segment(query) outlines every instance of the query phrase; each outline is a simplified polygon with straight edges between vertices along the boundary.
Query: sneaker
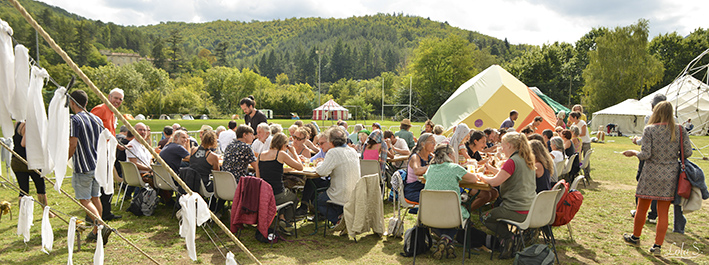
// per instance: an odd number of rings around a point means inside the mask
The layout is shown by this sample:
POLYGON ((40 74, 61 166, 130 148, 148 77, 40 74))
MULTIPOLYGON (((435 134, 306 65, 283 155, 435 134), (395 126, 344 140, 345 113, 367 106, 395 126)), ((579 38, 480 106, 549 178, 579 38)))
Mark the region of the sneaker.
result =
POLYGON ((283 220, 279 220, 279 228, 280 228, 284 231, 289 232, 289 233, 293 231, 294 228, 291 223, 289 223, 283 220))
POLYGON ((341 218, 333 228, 332 228, 334 232, 341 231, 342 231, 346 230, 346 226, 344 221, 345 220, 341 218))
POLYGON ((90 243, 91 242, 95 242, 97 238, 97 234, 93 232, 89 232, 89 233, 86 238, 85 241, 90 243))
POLYGON ((638 247, 640 246, 640 242, 639 238, 633 238, 633 235, 631 234, 627 234, 627 233, 623 235, 623 238, 626 243, 633 246, 638 247))
POLYGON ((455 253, 454 244, 453 240, 448 237, 449 236, 444 236, 445 239, 446 237, 447 244, 445 249, 446 257, 450 259, 454 259, 457 257, 455 253))
POLYGON ((653 224, 657 224, 657 219, 649 219, 648 217, 647 221, 648 223, 653 224))
POLYGON ((636 210, 630 210, 631 217, 635 218, 633 217, 635 217, 636 210))
POLYGON ((442 239, 438 241, 436 250, 432 255, 434 259, 438 259, 439 260, 446 256, 446 252, 447 252, 446 248, 448 244, 447 241, 448 240, 446 236, 440 238, 442 239))
POLYGON ((501 250, 499 258, 502 259, 509 259, 514 257, 514 248, 515 236, 502 240, 501 245, 501 250))
POLYGON ((654 246, 650 248, 649 251, 653 256, 659 257, 663 256, 661 254, 661 247, 656 247, 654 246))
POLYGON ((112 232, 112 230, 108 227, 104 226, 102 230, 101 229, 102 233, 103 244, 104 246, 108 243, 108 239, 112 232))

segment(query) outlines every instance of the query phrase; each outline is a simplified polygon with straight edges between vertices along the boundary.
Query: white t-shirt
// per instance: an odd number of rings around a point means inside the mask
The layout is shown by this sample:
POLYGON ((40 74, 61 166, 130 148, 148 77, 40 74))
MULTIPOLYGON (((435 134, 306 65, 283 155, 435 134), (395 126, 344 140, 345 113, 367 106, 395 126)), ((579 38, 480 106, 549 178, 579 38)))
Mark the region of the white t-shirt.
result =
POLYGON ((434 138, 436 142, 436 144, 439 144, 447 138, 443 135, 434 135, 434 138))
POLYGON ((221 132, 219 136, 219 140, 220 148, 222 152, 226 150, 227 146, 235 139, 236 139, 236 135, 234 131, 229 129, 228 130, 221 132))
POLYGON ((564 160, 564 155, 561 151, 557 150, 552 150, 551 153, 552 157, 553 155, 553 160, 554 164, 558 163, 564 160))
POLYGON ((585 131, 585 136, 579 136, 580 140, 581 138, 582 143, 591 143, 591 140, 589 132, 588 127, 585 121, 579 119, 576 125, 580 130, 580 135, 584 134, 584 129, 585 131))
POLYGON ((252 144, 252 148, 255 153, 261 153, 266 152, 269 150, 271 143, 272 137, 270 134, 265 141, 266 142, 262 142, 258 139, 254 140, 252 144))
MULTIPOLYGON (((397 141, 393 145, 395 148, 405 150, 410 150, 408 149, 408 145, 406 141, 407 140, 398 137, 396 137, 397 141)), ((398 152, 397 153, 398 155, 398 152)))
MULTIPOLYGON (((126 156, 128 159, 132 158, 136 158, 137 160, 145 165, 150 165, 152 157, 151 153, 139 142, 135 138, 129 142, 132 147, 126 151, 126 156)), ((149 172, 145 170, 140 170, 140 173, 143 174, 149 172)))

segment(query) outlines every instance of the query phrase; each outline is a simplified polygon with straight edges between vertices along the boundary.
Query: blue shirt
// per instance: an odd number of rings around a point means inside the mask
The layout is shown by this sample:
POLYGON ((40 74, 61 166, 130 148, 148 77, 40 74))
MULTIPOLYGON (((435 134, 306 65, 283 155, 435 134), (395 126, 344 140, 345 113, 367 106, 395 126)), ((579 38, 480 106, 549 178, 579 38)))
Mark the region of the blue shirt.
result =
POLYGON ((510 128, 514 128, 514 121, 513 121, 509 118, 508 118, 501 124, 500 128, 503 129, 510 128))
POLYGON ((78 138, 76 149, 72 157, 74 166, 74 171, 80 173, 86 173, 95 170, 97 157, 97 144, 100 134, 103 129, 103 123, 96 115, 83 111, 76 114, 71 117, 71 127, 70 136, 78 138))

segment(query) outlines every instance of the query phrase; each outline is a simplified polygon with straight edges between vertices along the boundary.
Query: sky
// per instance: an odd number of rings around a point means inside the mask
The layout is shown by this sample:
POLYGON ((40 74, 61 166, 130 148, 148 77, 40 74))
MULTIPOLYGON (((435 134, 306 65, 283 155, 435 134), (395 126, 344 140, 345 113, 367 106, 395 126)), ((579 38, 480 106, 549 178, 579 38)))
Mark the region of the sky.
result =
POLYGON ((340 18, 388 13, 400 13, 428 18, 435 21, 447 22, 452 26, 474 31, 501 39, 507 38, 510 43, 541 45, 558 41, 573 43, 593 28, 598 27, 612 28, 633 24, 642 18, 649 20, 651 38, 660 34, 676 32, 684 37, 699 27, 707 28, 709 5, 705 0, 626 0, 622 1, 610 0, 467 0, 259 0, 40 0, 87 18, 123 25, 149 25, 167 21, 206 22, 218 20, 245 21, 266 21, 279 19, 307 17, 340 18))

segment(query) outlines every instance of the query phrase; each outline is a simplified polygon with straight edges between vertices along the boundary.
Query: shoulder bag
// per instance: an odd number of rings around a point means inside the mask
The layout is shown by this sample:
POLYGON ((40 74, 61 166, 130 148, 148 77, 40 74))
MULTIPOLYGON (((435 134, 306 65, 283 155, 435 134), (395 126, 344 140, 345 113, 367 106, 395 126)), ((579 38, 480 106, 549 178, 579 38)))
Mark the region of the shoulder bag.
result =
POLYGON ((678 125, 680 129, 680 139, 679 143, 680 145, 680 162, 681 168, 679 172, 677 190, 677 194, 685 199, 689 199, 692 192, 692 186, 687 177, 685 169, 685 164, 683 140, 683 135, 681 126, 678 125))

